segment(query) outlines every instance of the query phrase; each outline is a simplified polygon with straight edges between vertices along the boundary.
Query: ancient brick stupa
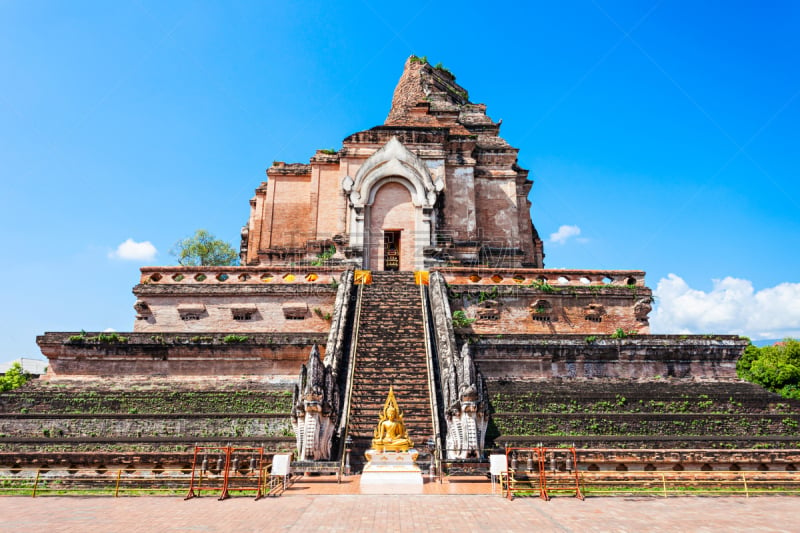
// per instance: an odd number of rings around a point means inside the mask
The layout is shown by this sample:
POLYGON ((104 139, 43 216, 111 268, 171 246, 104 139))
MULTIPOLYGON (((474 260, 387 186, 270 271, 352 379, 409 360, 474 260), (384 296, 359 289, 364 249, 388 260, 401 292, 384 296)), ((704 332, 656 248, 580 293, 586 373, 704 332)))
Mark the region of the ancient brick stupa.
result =
MULTIPOLYGON (((158 404, 159 394, 221 394, 221 398, 272 395, 277 400, 265 408, 238 401, 215 407, 216 411, 269 420, 230 435, 206 418, 172 437, 174 444, 234 442, 263 445, 269 450, 292 447, 303 462, 339 464, 349 442, 360 458, 374 437, 375 418, 390 387, 403 399, 404 423, 419 448, 423 442, 440 460, 467 461, 483 456, 486 446, 568 442, 595 450, 592 460, 596 468, 611 468, 613 461, 595 449, 677 447, 703 449, 733 442, 737 448, 796 446, 797 430, 761 422, 779 414, 769 410, 777 398, 754 386, 736 381, 735 363, 747 342, 734 336, 650 336, 648 319, 652 297, 642 271, 545 269, 543 245, 531 220, 529 173, 517 165, 517 150, 500 137, 500 124, 488 117, 485 104, 474 104, 450 72, 413 55, 406 63, 384 124, 347 136, 339 150, 317 150, 308 163, 273 163, 250 203, 250 218, 242 233, 241 267, 144 267, 136 288, 134 332, 102 337, 96 334, 48 333, 37 340, 50 361, 49 382, 74 385, 73 398, 88 387, 125 389, 125 382, 145 381, 151 390, 147 405, 158 404), (735 414, 745 401, 764 416, 751 426, 731 426, 730 435, 713 429, 728 426, 719 413, 692 419, 691 433, 648 402, 692 401, 702 396, 713 411, 735 414), (595 413, 601 403, 609 414, 598 423, 595 413), (293 390, 291 404, 278 400, 293 390)), ((642 452, 627 461, 659 469, 673 457, 642 452)), ((203 419, 203 408, 193 403, 186 420, 203 419)), ((704 463, 731 464, 734 459, 705 455, 704 463)), ((119 453, 130 433, 111 434, 119 453)), ((775 453, 772 463, 791 462, 786 454, 775 453)), ((125 415, 132 420, 143 411, 134 405, 125 415)))

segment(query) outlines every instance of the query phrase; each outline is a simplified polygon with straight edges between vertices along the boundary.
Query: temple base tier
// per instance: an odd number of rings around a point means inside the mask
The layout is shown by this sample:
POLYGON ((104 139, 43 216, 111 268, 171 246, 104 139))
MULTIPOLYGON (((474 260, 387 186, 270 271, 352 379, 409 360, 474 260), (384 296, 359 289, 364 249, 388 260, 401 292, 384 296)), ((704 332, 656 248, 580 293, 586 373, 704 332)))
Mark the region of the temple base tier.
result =
POLYGON ((363 470, 360 483, 361 493, 370 494, 399 494, 422 493, 423 479, 421 470, 416 463, 418 452, 415 448, 404 452, 384 452, 376 450, 369 450, 365 453, 369 461, 363 470))

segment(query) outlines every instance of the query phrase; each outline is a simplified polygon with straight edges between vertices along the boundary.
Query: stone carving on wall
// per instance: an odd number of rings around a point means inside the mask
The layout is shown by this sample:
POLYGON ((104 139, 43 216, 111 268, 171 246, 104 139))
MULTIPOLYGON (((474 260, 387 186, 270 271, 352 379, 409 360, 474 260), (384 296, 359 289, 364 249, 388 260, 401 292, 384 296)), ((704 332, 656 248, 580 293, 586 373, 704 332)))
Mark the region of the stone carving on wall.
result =
POLYGON ((500 302, 493 300, 486 300, 479 303, 476 308, 476 318, 479 320, 497 320, 500 316, 500 302))
POLYGON ((588 320, 600 321, 607 313, 604 306, 601 304, 593 303, 585 306, 584 311, 585 318, 588 320))
POLYGON ((545 321, 549 322, 554 320, 555 318, 552 304, 548 301, 543 299, 539 299, 529 306, 529 312, 533 320, 545 321))
POLYGON ((297 439, 298 461, 330 460, 332 439, 338 420, 338 392, 331 368, 323 364, 318 348, 315 344, 310 353, 308 363, 301 368, 299 383, 295 385, 291 415, 292 425, 297 439))
POLYGON ((469 345, 464 344, 460 353, 454 357, 444 377, 444 397, 447 427, 446 447, 448 459, 463 459, 481 456, 489 417, 489 404, 483 377, 473 361, 469 345))
POLYGON ((637 301, 634 307, 634 313, 637 320, 644 321, 648 321, 648 315, 652 309, 651 300, 650 298, 645 298, 637 301))

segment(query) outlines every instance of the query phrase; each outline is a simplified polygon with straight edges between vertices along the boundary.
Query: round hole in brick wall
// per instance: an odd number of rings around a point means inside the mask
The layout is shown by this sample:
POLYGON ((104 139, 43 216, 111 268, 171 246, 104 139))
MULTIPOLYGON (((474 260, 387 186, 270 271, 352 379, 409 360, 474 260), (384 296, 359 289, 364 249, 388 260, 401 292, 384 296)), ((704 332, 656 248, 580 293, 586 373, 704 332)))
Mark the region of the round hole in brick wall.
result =
POLYGON ((96 473, 102 475, 108 472, 108 468, 105 465, 101 464, 95 470, 96 473))
POLYGON ((260 280, 265 283, 268 283, 272 281, 274 275, 267 273, 261 275, 260 280))
POLYGON ((221 273, 216 276, 217 281, 222 282, 224 282, 228 280, 229 279, 229 275, 225 273, 221 273))
POLYGON ((538 276, 536 279, 537 282, 543 283, 547 283, 548 281, 547 277, 543 276, 538 276))
POLYGON ((589 471, 599 471, 599 467, 595 464, 590 464, 587 469, 589 471))
POLYGON ((157 463, 153 468, 152 473, 156 475, 159 475, 163 473, 165 469, 161 463, 157 463))
POLYGON ((647 471, 655 471, 658 469, 652 464, 649 463, 645 465, 644 470, 647 471))
POLYGON ((491 278, 491 280, 495 283, 500 283, 504 278, 498 274, 494 274, 491 278))
POLYGON ((153 273, 149 278, 150 281, 155 282, 159 282, 162 278, 161 274, 157 273, 153 273))
POLYGON ((570 281, 568 277, 564 276, 559 276, 557 279, 557 283, 560 284, 569 284, 570 281))
POLYGON ((604 276, 602 280, 603 283, 607 285, 612 284, 613 284, 614 280, 613 278, 608 276, 604 276))
POLYGON ((680 464, 675 464, 672 468, 673 471, 684 471, 684 467, 680 464))
POLYGON ((622 464, 618 464, 615 469, 617 471, 622 471, 620 472, 628 471, 628 467, 624 464, 620 463, 622 464))
POLYGON ((176 282, 181 282, 184 278, 185 277, 183 274, 177 273, 179 274, 175 274, 172 276, 172 280, 176 282))
POLYGON ((579 280, 581 284, 587 285, 591 283, 591 281, 588 277, 584 276, 579 278, 579 280))
POLYGON ((525 280, 526 279, 522 276, 520 275, 516 275, 512 278, 514 282, 520 284, 524 282, 525 280))
POLYGON ((241 274, 237 277, 240 282, 244 282, 250 279, 250 275, 246 274, 241 274))
POLYGON ((312 283, 318 280, 319 276, 315 273, 308 273, 305 277, 305 281, 312 283))
POLYGON ((67 469, 67 472, 72 475, 76 474, 78 471, 78 466, 74 464, 70 464, 67 469))
POLYGON ((473 283, 478 283, 482 278, 476 274, 471 274, 468 279, 473 283))
POLYGON ((18 463, 16 463, 11 467, 10 472, 12 474, 17 474, 21 472, 22 470, 22 468, 20 464, 18 463))
POLYGON ((295 279, 295 275, 290 273, 288 273, 281 277, 286 282, 293 282, 295 279))
POLYGON ((791 464, 786 465, 785 471, 796 471, 796 467, 795 465, 790 463, 791 464))
POLYGON ((636 279, 632 277, 628 277, 626 281, 626 285, 636 285, 636 279))
POLYGON ((136 472, 136 468, 131 464, 129 464, 125 467, 124 472, 127 474, 132 474, 136 472))
POLYGON ((741 469, 738 464, 734 463, 733 463, 729 466, 729 470, 732 471, 740 471, 741 469))
POLYGON ((706 463, 705 463, 701 466, 700 470, 703 471, 712 471, 713 469, 710 464, 706 463))
POLYGON ((202 282, 206 280, 207 278, 208 277, 204 274, 200 273, 201 274, 197 274, 194 276, 194 280, 198 282, 202 282))
POLYGON ((190 464, 183 464, 181 468, 181 472, 184 474, 190 474, 192 470, 192 465, 190 464))

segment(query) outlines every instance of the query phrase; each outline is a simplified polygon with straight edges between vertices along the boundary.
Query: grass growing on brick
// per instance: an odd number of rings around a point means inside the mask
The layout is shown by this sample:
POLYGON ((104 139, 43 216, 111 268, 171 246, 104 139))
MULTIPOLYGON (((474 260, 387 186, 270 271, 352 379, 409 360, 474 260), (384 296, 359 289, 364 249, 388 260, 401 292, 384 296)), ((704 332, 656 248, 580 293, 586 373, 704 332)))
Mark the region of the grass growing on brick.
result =
POLYGON ((5 413, 93 414, 126 414, 235 413, 274 413, 288 414, 291 410, 291 392, 240 391, 181 391, 175 392, 153 391, 144 392, 102 391, 20 391, 0 394, 0 402, 5 413))

